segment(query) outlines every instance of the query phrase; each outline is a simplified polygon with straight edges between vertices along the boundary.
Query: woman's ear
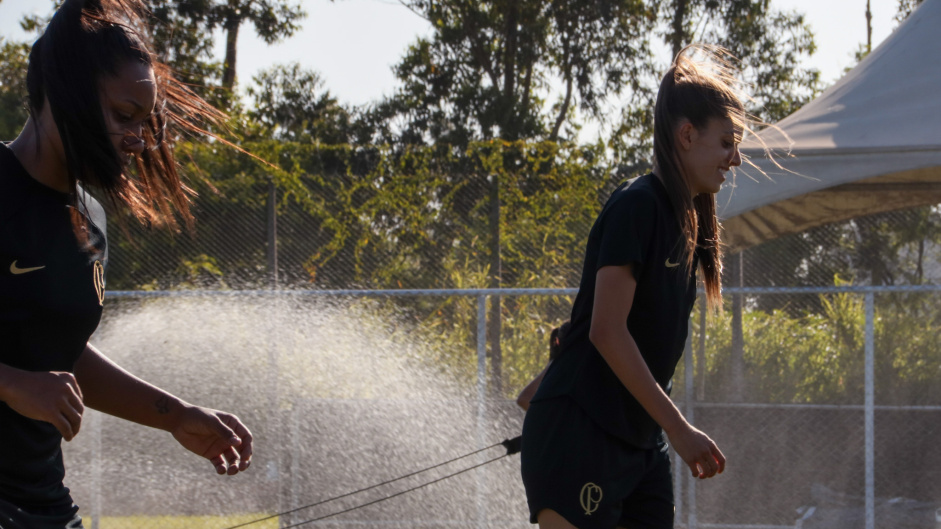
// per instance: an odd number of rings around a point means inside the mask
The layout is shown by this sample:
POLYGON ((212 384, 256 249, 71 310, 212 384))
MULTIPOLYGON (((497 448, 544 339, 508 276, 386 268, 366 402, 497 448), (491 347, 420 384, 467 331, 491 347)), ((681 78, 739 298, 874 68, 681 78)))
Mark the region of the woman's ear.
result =
POLYGON ((676 130, 676 145, 683 150, 689 150, 692 146, 694 140, 697 133, 695 126, 688 120, 683 119, 676 130))

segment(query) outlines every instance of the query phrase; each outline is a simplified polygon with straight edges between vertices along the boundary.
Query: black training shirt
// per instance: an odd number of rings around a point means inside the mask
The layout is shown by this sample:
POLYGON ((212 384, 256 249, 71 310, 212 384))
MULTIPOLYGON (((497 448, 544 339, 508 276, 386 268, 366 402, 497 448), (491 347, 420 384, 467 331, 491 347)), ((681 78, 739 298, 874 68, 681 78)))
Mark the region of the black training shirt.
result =
MULTIPOLYGON (((30 177, 6 144, 0 143, 0 363, 27 371, 73 371, 73 366, 100 321, 104 292, 103 268, 106 245, 100 206, 83 192, 85 208, 98 223, 89 221, 88 244, 82 249, 72 227, 67 194, 52 190, 30 177)), ((52 424, 25 418, 0 401, 0 498, 29 512, 68 509, 72 504, 68 489, 62 484, 64 470, 60 445, 62 437, 52 424)))
POLYGON ((561 354, 550 366, 532 402, 564 395, 570 396, 601 428, 635 446, 642 448, 654 448, 660 440, 660 428, 621 383, 589 339, 597 272, 601 267, 631 265, 637 287, 626 324, 653 376, 662 388, 669 391, 672 375, 685 347, 689 316, 695 300, 695 275, 686 268, 683 258, 683 238, 666 190, 656 176, 649 174, 619 186, 606 203, 589 234, 580 288, 573 307, 570 330, 563 339, 561 354))

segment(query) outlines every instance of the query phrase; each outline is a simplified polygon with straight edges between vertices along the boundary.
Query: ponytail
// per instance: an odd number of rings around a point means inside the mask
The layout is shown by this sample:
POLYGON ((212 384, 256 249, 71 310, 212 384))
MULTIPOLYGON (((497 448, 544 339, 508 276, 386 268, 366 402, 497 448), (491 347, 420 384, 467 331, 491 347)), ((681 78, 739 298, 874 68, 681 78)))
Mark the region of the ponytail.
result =
POLYGON ((692 197, 689 178, 677 155, 678 150, 675 144, 675 131, 683 119, 688 120, 699 130, 704 129, 711 118, 730 118, 736 126, 744 126, 746 114, 736 92, 738 84, 735 78, 736 71, 731 62, 731 56, 723 48, 699 45, 686 47, 677 56, 661 82, 655 107, 654 136, 655 166, 673 205, 684 238, 683 261, 691 274, 695 256, 698 256, 709 306, 715 309, 721 307, 722 250, 719 235, 715 196, 708 192, 692 197), (697 63, 689 56, 697 52, 707 59, 697 63))

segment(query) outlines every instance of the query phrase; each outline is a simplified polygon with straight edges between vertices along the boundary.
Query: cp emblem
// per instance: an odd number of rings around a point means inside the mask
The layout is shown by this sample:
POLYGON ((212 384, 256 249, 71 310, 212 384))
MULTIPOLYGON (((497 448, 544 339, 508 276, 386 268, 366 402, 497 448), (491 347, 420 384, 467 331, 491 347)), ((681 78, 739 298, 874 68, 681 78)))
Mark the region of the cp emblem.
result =
POLYGON ((585 515, 590 515, 598 509, 601 500, 603 496, 602 489, 597 485, 588 481, 582 488, 580 494, 580 502, 581 506, 585 511, 585 515))

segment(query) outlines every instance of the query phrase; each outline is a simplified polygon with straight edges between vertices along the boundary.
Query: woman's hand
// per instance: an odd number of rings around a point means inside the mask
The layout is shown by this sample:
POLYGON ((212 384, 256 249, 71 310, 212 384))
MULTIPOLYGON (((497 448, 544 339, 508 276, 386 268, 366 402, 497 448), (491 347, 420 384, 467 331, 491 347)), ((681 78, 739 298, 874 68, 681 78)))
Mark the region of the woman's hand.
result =
POLYGON ((170 431, 176 440, 184 447, 194 453, 208 459, 215 467, 218 474, 234 475, 249 468, 252 455, 252 434, 235 415, 202 407, 187 405, 180 413, 176 424, 170 431))
POLYGON ((3 366, 3 375, 0 379, 0 399, 16 412, 31 419, 49 422, 58 430, 66 441, 71 441, 79 432, 84 411, 82 392, 73 374, 66 372, 31 372, 3 366))
POLYGON ((687 464, 691 470, 693 476, 703 479, 712 477, 724 471, 726 461, 725 457, 714 442, 704 433, 685 422, 683 427, 679 428, 675 433, 667 432, 670 443, 678 454, 687 464))
POLYGON ((218 473, 233 475, 248 468, 252 454, 252 435, 237 417, 228 413, 189 404, 163 390, 144 381, 125 371, 88 343, 85 350, 76 363, 75 373, 86 389, 86 401, 90 407, 111 415, 147 426, 168 431, 183 447, 209 460, 215 467, 218 473))

